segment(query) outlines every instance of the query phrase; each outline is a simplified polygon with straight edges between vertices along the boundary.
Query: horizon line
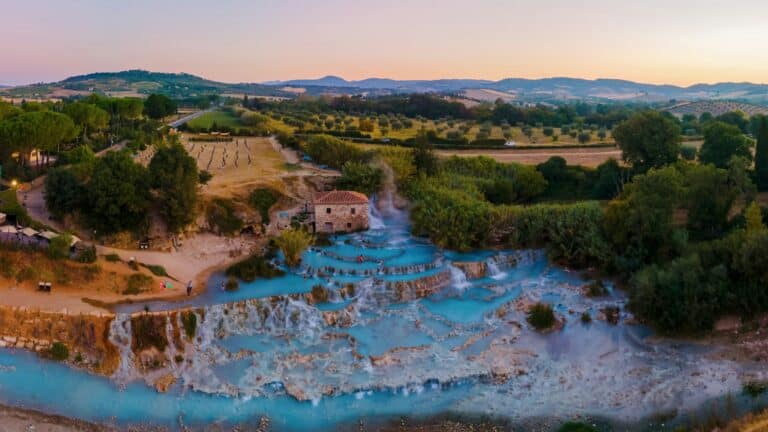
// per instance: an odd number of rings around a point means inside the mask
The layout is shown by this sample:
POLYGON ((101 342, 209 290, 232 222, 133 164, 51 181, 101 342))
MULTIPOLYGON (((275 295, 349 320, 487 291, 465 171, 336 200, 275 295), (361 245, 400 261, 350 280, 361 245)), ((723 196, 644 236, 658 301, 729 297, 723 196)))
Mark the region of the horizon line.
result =
POLYGON ((688 88, 701 85, 736 84, 768 85, 768 82, 738 81, 724 81, 696 82, 687 85, 675 84, 668 82, 655 82, 637 81, 627 78, 605 77, 590 78, 577 76, 560 75, 532 77, 516 76, 509 76, 498 79, 459 77, 419 78, 393 78, 377 76, 369 76, 359 79, 350 79, 332 73, 315 75, 314 77, 304 78, 277 79, 258 81, 222 81, 196 73, 182 71, 178 72, 161 71, 138 68, 131 68, 122 70, 102 71, 95 71, 83 73, 77 73, 69 75, 56 81, 41 81, 16 84, 6 84, 0 78, 0 86, 7 88, 59 83, 65 80, 75 77, 101 73, 119 73, 133 71, 140 71, 152 73, 175 74, 179 75, 183 74, 190 75, 206 80, 226 84, 254 84, 271 86, 285 84, 294 81, 314 81, 326 78, 338 78, 348 83, 377 79, 381 80, 418 82, 441 81, 486 81, 490 83, 513 79, 536 81, 551 79, 574 79, 588 81, 598 81, 602 80, 623 81, 639 85, 658 86, 671 86, 681 88, 688 88))

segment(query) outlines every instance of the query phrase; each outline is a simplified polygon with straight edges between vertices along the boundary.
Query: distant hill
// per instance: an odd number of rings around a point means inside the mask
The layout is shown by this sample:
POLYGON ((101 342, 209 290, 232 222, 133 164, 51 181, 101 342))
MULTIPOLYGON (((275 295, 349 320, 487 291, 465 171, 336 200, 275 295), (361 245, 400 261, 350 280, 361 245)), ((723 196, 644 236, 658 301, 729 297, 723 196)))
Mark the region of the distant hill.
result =
POLYGON ((456 100, 473 103, 500 100, 528 103, 554 103, 579 100, 595 102, 615 101, 667 103, 718 100, 768 105, 768 84, 737 83, 698 84, 687 87, 643 83, 614 79, 586 79, 562 77, 535 79, 509 78, 496 81, 472 79, 402 80, 376 78, 350 81, 338 76, 326 76, 321 78, 255 83, 223 83, 184 73, 166 73, 141 70, 129 70, 118 72, 101 72, 75 76, 53 83, 44 83, 0 89, 1 95, 24 98, 67 97, 95 92, 123 96, 140 96, 157 92, 176 97, 187 97, 209 94, 287 97, 295 97, 299 93, 318 94, 382 95, 400 93, 438 93, 450 95, 456 100))
POLYGON ((365 93, 384 90, 391 93, 432 92, 455 93, 474 100, 516 99, 522 101, 604 100, 636 102, 664 102, 672 99, 685 100, 706 100, 715 99, 742 100, 757 103, 768 103, 768 84, 737 83, 698 84, 687 87, 641 83, 632 81, 613 79, 599 79, 593 80, 563 77, 536 79, 509 78, 496 81, 468 79, 410 80, 396 80, 380 78, 372 78, 356 81, 349 81, 336 76, 327 76, 322 78, 272 82, 268 84, 275 86, 304 88, 308 93, 328 92, 335 93, 365 93), (470 90, 484 90, 479 92, 470 90))
POLYGON ((291 96, 274 87, 253 83, 225 83, 209 80, 193 75, 185 73, 169 73, 153 72, 142 70, 129 70, 118 72, 100 72, 70 77, 58 82, 35 84, 4 89, 3 93, 17 97, 64 97, 89 94, 94 92, 122 96, 140 96, 152 93, 162 93, 174 97, 190 97, 208 94, 247 94, 257 96, 291 96))

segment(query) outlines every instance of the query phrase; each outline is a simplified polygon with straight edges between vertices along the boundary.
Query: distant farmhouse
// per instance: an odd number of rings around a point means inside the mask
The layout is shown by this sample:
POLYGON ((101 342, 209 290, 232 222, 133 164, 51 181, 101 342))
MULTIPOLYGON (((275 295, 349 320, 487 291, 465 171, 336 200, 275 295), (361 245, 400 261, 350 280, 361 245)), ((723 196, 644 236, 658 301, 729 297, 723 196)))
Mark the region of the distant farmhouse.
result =
POLYGON ((333 233, 340 232, 350 232, 368 229, 369 225, 368 213, 369 207, 369 201, 365 194, 352 191, 331 191, 329 192, 321 192, 314 195, 312 203, 314 214, 313 228, 315 232, 333 233))

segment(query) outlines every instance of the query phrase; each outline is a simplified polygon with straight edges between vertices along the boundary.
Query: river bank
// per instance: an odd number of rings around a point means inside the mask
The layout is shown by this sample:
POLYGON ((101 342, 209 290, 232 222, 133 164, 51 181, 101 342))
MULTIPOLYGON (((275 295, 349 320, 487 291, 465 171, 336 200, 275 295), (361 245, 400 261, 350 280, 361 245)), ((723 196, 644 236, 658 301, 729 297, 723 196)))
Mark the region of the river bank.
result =
POLYGON ((28 432, 32 431, 39 432, 115 432, 119 429, 106 426, 78 420, 62 416, 47 414, 42 412, 29 409, 0 405, 0 429, 4 432, 28 432))

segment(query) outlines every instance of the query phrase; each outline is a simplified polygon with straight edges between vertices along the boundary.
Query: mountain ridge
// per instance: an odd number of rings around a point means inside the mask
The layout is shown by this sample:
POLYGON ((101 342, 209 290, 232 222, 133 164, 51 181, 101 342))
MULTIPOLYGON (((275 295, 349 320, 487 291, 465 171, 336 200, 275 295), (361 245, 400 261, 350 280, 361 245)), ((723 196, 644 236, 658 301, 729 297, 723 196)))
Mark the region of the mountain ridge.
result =
POLYGON ((119 93, 149 94, 155 91, 177 97, 186 97, 207 94, 245 94, 261 96, 295 97, 296 93, 284 91, 285 87, 300 88, 310 94, 365 94, 374 95, 400 93, 442 93, 482 101, 493 101, 498 98, 530 102, 559 102, 573 100, 596 100, 662 102, 672 100, 697 100, 726 99, 768 104, 768 84, 745 82, 700 83, 684 86, 669 84, 652 84, 614 78, 601 78, 593 79, 566 77, 526 78, 506 78, 499 80, 490 80, 463 78, 451 78, 427 80, 401 80, 378 77, 372 77, 359 80, 347 80, 337 75, 327 75, 320 78, 278 81, 229 83, 211 80, 189 73, 155 72, 137 69, 116 72, 98 72, 71 76, 57 82, 2 88, 5 94, 26 95, 38 95, 58 89, 71 94, 82 94, 93 91, 119 93))

